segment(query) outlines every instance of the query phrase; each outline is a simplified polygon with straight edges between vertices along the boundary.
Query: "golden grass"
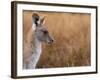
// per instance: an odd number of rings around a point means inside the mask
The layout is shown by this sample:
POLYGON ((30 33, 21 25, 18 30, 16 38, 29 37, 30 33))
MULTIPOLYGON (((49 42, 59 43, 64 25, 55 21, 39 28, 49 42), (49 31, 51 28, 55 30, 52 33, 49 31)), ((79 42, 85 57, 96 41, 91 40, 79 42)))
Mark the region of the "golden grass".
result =
MULTIPOLYGON (((45 16, 46 18, 45 24, 48 29, 50 33, 54 38, 55 39, 54 43, 50 45, 46 44, 43 44, 43 47, 41 56, 39 61, 37 65, 37 68, 45 68, 60 67, 64 67, 81 66, 86 66, 91 65, 90 56, 91 56, 90 51, 90 33, 90 16, 91 16, 90 14, 74 13, 65 13, 47 12, 38 12, 40 16, 45 16)), ((24 11, 24 40, 30 39, 26 37, 28 33, 31 28, 32 24, 31 17, 33 12, 29 11, 24 11)))

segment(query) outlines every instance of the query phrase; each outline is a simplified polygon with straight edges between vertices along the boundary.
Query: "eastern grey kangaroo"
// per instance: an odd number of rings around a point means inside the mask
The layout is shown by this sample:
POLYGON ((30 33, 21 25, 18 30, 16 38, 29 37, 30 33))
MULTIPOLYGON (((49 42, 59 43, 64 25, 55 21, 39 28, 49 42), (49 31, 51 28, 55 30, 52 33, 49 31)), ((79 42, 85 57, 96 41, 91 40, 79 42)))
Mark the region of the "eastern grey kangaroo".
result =
POLYGON ((43 23, 44 23, 45 19, 44 17, 40 17, 37 13, 33 13, 32 18, 32 28, 31 26, 32 34, 32 38, 33 38, 30 44, 31 46, 30 47, 26 46, 24 47, 26 47, 25 50, 27 47, 30 48, 28 52, 27 51, 23 51, 27 54, 29 54, 31 55, 27 57, 27 60, 25 60, 26 58, 23 59, 23 68, 26 69, 35 69, 38 61, 39 61, 40 56, 42 51, 42 45, 41 47, 42 43, 42 42, 49 43, 53 43, 54 40, 53 39, 50 35, 49 32, 46 27, 43 23))

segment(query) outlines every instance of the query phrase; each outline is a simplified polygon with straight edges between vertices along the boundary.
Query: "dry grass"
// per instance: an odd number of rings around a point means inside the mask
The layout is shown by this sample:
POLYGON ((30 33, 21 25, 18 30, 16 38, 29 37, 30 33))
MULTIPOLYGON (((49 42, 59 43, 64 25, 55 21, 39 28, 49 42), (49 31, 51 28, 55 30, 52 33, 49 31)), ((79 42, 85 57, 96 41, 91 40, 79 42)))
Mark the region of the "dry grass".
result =
MULTIPOLYGON (((45 16, 46 18, 45 24, 47 27, 51 35, 54 37, 55 41, 54 43, 50 45, 46 44, 43 44, 43 48, 41 56, 39 61, 37 65, 38 68, 45 68, 60 67, 64 67, 81 66, 86 66, 91 65, 90 56, 91 55, 90 52, 90 34, 90 16, 91 16, 90 14, 74 13, 67 13, 45 12, 39 12, 40 17, 41 16, 45 16)), ((32 24, 31 17, 33 12, 25 11, 24 14, 24 40, 29 39, 27 36, 28 33, 31 28, 32 24)))

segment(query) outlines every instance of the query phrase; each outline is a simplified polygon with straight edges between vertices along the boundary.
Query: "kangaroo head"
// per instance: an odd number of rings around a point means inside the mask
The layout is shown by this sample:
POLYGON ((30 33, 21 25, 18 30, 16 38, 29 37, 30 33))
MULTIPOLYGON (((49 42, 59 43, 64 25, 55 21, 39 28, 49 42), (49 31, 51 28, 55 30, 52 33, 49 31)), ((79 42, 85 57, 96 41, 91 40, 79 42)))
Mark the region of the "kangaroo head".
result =
POLYGON ((53 38, 50 36, 49 32, 44 24, 45 18, 44 17, 40 18, 41 17, 37 14, 35 12, 32 16, 33 26, 32 27, 35 32, 35 36, 39 41, 48 43, 52 43, 53 42, 53 38))

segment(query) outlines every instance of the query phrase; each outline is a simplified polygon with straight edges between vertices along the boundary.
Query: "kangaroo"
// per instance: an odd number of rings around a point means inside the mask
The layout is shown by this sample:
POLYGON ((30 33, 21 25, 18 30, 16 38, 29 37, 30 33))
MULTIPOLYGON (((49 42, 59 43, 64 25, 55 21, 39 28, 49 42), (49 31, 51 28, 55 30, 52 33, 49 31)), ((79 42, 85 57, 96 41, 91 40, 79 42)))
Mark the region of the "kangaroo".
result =
POLYGON ((32 45, 28 48, 30 48, 28 52, 26 53, 31 55, 29 57, 28 55, 27 61, 26 63, 24 58, 23 61, 23 68, 26 69, 35 69, 40 57, 42 50, 42 42, 48 43, 52 44, 50 43, 53 43, 54 39, 53 41, 53 37, 50 36, 52 35, 50 35, 48 30, 47 29, 44 24, 45 18, 46 17, 42 17, 42 19, 37 13, 33 13, 32 18, 32 28, 31 26, 32 32, 32 40, 30 45, 32 45))

